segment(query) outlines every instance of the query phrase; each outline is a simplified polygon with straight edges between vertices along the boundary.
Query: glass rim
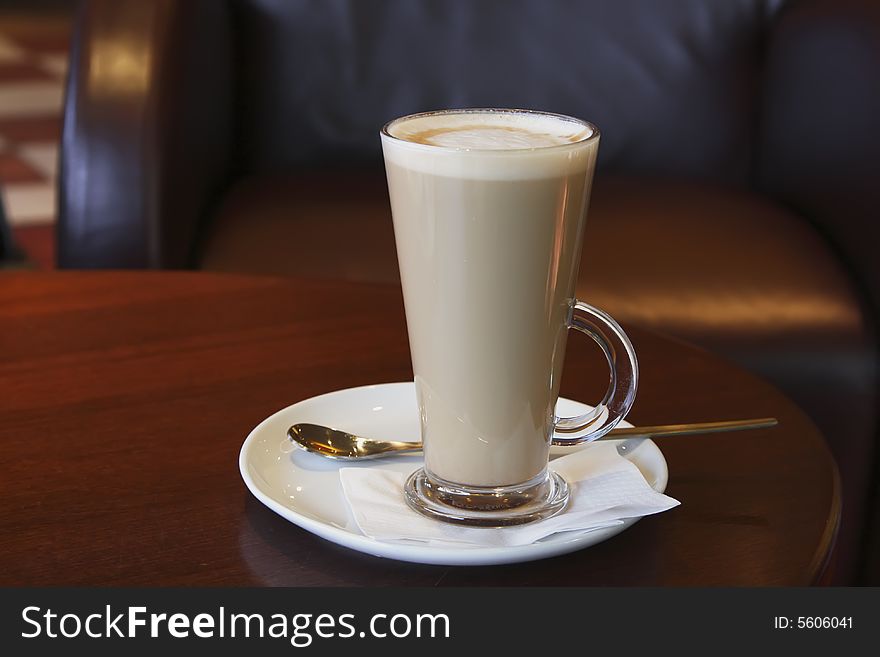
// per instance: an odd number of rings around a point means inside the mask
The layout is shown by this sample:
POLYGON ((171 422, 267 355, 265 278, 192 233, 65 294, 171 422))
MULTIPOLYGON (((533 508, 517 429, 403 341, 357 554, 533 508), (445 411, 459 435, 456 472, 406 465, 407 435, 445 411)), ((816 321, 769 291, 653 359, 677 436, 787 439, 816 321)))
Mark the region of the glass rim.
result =
POLYGON ((598 127, 594 124, 588 121, 568 115, 540 110, 508 108, 487 108, 466 108, 425 111, 406 115, 393 119, 384 124, 380 131, 380 135, 398 143, 417 149, 428 149, 434 152, 440 151, 449 153, 464 154, 507 154, 544 152, 579 148, 599 140, 600 134, 598 127), (591 133, 586 137, 578 141, 551 145, 504 149, 478 148, 464 148, 421 143, 408 140, 391 134, 390 129, 394 124, 405 121, 442 115, 455 115, 457 114, 515 114, 548 117, 578 124, 589 129, 591 133))

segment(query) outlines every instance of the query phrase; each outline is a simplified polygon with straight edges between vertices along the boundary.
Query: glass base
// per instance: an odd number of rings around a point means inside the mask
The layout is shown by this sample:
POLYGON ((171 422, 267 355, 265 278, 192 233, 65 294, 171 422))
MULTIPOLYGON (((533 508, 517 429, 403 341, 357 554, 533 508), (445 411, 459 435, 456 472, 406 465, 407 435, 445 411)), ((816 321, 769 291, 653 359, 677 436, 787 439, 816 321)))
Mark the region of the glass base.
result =
POLYGON ((521 485, 502 487, 465 487, 438 479, 421 468, 407 478, 404 491, 407 504, 416 511, 433 519, 464 525, 486 527, 498 527, 519 525, 551 517, 564 509, 569 499, 569 488, 564 479, 554 472, 546 471, 534 479, 521 485))

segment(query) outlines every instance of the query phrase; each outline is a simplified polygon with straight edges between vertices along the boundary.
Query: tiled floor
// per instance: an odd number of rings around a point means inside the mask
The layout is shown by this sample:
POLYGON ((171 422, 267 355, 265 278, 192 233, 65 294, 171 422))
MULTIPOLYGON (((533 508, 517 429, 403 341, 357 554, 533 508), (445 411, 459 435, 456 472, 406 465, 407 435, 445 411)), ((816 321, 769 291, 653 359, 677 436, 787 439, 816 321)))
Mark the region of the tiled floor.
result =
POLYGON ((55 14, 0 14, 0 190, 7 218, 12 227, 14 238, 27 254, 32 264, 41 268, 54 267, 54 242, 53 227, 56 215, 56 177, 64 80, 66 72, 69 35, 69 20, 67 16, 55 14))

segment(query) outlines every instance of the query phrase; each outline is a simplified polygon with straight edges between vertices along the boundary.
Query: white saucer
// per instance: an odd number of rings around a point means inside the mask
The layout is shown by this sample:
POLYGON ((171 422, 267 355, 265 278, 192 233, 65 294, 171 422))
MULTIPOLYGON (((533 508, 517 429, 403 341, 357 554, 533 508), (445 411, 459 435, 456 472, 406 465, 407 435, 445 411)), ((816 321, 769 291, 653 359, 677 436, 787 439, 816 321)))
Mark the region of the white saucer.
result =
MULTIPOLYGON (((627 519, 621 525, 589 531, 558 534, 529 545, 514 547, 467 547, 455 548, 382 542, 363 535, 353 520, 343 495, 338 473, 340 467, 369 467, 377 461, 359 464, 329 460, 294 447, 286 435, 289 425, 299 422, 319 423, 362 435, 393 440, 419 440, 419 419, 414 383, 407 382, 375 385, 336 391, 296 403, 270 416, 253 429, 241 448, 239 462, 240 471, 246 485, 257 499, 284 518, 306 530, 337 544, 376 556, 420 563, 448 565, 482 565, 512 563, 546 558, 574 551, 608 539, 635 523, 639 518, 627 519)), ((664 492, 668 479, 667 463, 654 441, 646 440, 627 457, 635 464, 652 487, 659 492, 664 492)), ((381 464, 409 473, 422 465, 422 456, 418 454, 382 460, 381 464)), ((561 398, 556 409, 559 415, 573 416, 590 409, 584 404, 561 398)), ((554 448, 553 454, 560 455, 577 448, 554 448)))

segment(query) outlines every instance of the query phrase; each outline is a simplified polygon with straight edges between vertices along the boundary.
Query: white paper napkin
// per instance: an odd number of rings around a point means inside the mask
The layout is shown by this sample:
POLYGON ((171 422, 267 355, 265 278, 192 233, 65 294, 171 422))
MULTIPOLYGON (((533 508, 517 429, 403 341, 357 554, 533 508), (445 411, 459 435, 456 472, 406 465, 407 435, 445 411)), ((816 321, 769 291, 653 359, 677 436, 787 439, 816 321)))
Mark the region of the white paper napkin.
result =
POLYGON ((640 517, 665 511, 680 504, 677 500, 657 492, 649 485, 635 465, 618 454, 612 443, 596 443, 581 450, 552 461, 550 466, 567 481, 571 489, 569 504, 563 512, 549 519, 507 528, 483 528, 463 527, 430 519, 410 509, 404 500, 403 489, 407 474, 386 467, 342 468, 339 472, 344 493, 358 526, 365 535, 382 541, 426 543, 438 547, 505 547, 526 545, 560 532, 589 531, 621 524, 624 518, 640 517))

